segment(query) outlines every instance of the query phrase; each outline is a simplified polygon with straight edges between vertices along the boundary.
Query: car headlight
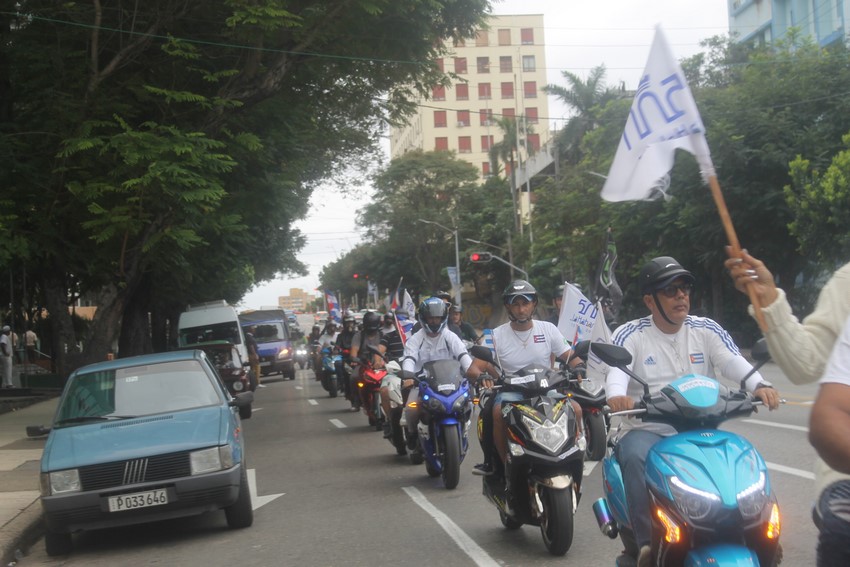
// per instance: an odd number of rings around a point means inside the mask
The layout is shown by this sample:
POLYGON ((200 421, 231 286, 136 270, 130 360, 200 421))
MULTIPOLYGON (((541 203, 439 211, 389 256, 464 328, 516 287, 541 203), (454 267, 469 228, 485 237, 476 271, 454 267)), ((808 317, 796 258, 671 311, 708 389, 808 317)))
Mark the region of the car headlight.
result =
POLYGON ((67 469, 69 470, 55 471, 42 476, 42 494, 48 494, 53 495, 81 491, 81 484, 78 469, 67 469), (47 485, 45 487, 45 479, 47 485))
POLYGON ((712 510, 715 504, 720 502, 720 498, 717 494, 693 487, 685 483, 675 476, 669 477, 669 485, 674 501, 681 512, 686 517, 692 520, 699 520, 705 518, 712 510))
POLYGON ((277 355, 278 360, 279 359, 283 359, 289 357, 291 352, 289 348, 284 347, 280 349, 277 355))
POLYGON ((567 442, 568 438, 567 423, 568 423, 567 412, 563 412, 555 423, 548 419, 542 424, 539 423, 523 415, 522 420, 526 428, 529 432, 534 442, 544 448, 551 452, 556 452, 567 442))
POLYGON ((192 475, 197 475, 231 468, 233 464, 232 448, 227 444, 222 446, 196 451, 190 453, 190 466, 192 475))
POLYGON ((759 478, 756 482, 746 489, 737 494, 738 507, 744 519, 752 519, 760 515, 769 498, 765 492, 766 478, 764 472, 760 472, 759 478))

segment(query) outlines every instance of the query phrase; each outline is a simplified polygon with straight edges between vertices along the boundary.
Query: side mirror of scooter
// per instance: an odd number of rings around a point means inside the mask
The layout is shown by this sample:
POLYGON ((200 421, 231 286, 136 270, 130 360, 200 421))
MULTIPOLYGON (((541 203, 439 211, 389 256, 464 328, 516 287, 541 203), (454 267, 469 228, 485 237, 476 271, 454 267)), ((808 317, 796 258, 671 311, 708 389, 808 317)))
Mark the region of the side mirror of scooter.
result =
POLYGON ((632 356, 630 352, 623 347, 611 344, 598 342, 593 344, 593 354, 599 357, 603 362, 612 367, 617 368, 628 374, 630 378, 635 380, 643 386, 644 392, 643 398, 647 400, 651 398, 648 383, 627 367, 632 361, 632 356))
POLYGON ((756 362, 751 371, 746 374, 741 381, 740 387, 741 391, 746 391, 746 381, 766 363, 771 359, 770 353, 767 344, 766 339, 762 337, 754 344, 751 350, 751 356, 756 362))
POLYGON ((494 364, 494 360, 490 349, 484 346, 478 345, 472 346, 469 350, 470 354, 475 358, 494 364))
POLYGON ((574 358, 579 358, 583 360, 587 360, 589 354, 591 341, 589 340, 582 340, 573 345, 572 352, 570 356, 571 361, 574 358))

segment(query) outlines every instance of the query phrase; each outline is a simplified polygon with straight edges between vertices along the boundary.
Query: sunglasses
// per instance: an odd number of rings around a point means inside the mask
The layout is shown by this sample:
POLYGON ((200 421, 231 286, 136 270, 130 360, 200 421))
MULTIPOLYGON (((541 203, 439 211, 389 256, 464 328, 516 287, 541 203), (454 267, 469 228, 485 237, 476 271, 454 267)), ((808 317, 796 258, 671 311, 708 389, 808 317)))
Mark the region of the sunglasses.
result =
POLYGON ((680 284, 672 284, 658 290, 661 293, 665 296, 669 298, 673 298, 677 296, 681 292, 686 295, 690 295, 693 290, 693 284, 689 283, 684 283, 680 284))

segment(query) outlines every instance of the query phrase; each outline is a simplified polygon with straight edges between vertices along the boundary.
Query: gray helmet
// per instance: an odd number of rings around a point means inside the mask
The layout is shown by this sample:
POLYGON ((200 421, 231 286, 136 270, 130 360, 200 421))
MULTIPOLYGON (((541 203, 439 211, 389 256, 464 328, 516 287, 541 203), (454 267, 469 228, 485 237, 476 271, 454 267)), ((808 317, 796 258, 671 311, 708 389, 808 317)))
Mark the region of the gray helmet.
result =
POLYGON ((537 303, 538 299, 537 291, 531 284, 524 280, 515 280, 506 287, 503 293, 503 302, 506 306, 512 304, 515 299, 520 296, 524 297, 530 302, 537 303))
POLYGON ((642 294, 650 294, 657 290, 665 287, 678 278, 683 278, 692 284, 695 280, 692 273, 681 266, 674 258, 667 256, 661 256, 653 259, 645 264, 641 269, 639 276, 639 281, 640 289, 642 294))
POLYGON ((446 325, 448 320, 448 305, 437 297, 430 297, 423 301, 420 305, 418 312, 419 323, 425 329, 427 333, 436 335, 441 332, 446 325), (431 317, 440 317, 440 322, 436 326, 430 325, 426 320, 431 317))

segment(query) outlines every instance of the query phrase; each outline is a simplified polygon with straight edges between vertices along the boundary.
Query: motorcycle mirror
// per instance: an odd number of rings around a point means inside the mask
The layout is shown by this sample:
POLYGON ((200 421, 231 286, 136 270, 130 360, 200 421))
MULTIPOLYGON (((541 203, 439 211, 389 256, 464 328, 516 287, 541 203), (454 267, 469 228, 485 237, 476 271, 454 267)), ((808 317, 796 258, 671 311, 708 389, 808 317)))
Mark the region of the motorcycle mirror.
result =
POLYGON ((649 386, 644 380, 627 367, 632 361, 632 356, 626 348, 620 346, 606 343, 597 342, 592 345, 593 354, 597 356, 605 363, 612 367, 617 368, 628 374, 630 378, 634 379, 643 386, 644 392, 644 399, 650 399, 649 386))
POLYGON ((571 359, 577 357, 586 360, 588 356, 590 348, 591 340, 583 340, 576 343, 573 347, 573 352, 570 357, 571 359))
POLYGON ((740 385, 741 392, 746 390, 746 381, 766 363, 771 359, 770 353, 767 346, 766 339, 762 337, 752 346, 751 355, 756 362, 752 369, 742 378, 740 385))
POLYGON ((492 364, 494 362, 491 350, 485 346, 477 345, 472 347, 469 351, 471 355, 475 358, 483 360, 492 364))

